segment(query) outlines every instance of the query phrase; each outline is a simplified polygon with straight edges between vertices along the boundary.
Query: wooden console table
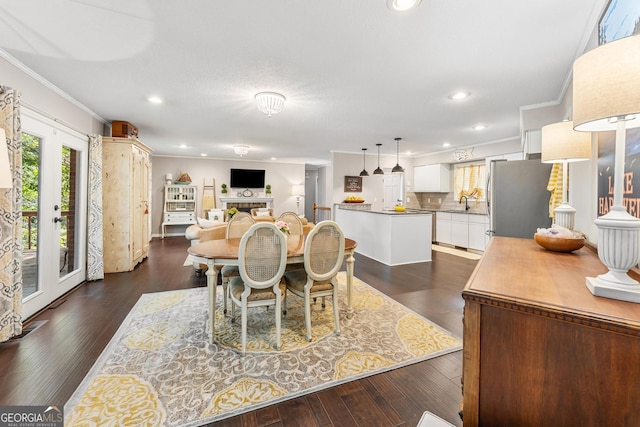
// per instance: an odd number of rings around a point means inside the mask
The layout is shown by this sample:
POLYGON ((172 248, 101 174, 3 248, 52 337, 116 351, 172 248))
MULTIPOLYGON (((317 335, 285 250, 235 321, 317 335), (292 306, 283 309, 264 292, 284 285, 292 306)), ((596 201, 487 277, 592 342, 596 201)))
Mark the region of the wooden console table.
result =
POLYGON ((464 426, 640 426, 640 305, 593 296, 585 285, 585 279, 607 271, 594 252, 586 247, 569 254, 551 252, 539 247, 533 240, 494 237, 464 289, 463 410, 464 426))

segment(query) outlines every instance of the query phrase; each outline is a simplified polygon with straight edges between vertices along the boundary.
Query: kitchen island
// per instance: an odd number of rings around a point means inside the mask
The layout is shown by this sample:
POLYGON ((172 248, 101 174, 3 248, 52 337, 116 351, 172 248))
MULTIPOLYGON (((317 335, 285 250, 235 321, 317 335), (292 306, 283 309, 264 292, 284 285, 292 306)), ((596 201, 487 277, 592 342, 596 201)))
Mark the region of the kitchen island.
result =
POLYGON ((336 204, 335 209, 335 220, 343 230, 344 234, 358 242, 356 252, 388 265, 398 265, 411 263, 431 261, 432 223, 432 213, 428 211, 415 211, 399 212, 383 210, 373 210, 362 206, 346 204, 336 204))

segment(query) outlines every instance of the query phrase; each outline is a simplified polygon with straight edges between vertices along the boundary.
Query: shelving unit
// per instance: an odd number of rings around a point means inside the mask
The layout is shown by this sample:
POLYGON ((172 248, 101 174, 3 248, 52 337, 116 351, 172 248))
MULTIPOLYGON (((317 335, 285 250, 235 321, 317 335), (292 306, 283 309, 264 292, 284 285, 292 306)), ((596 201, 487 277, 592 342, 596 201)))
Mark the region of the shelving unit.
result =
POLYGON ((164 206, 162 228, 162 239, 166 235, 166 226, 179 225, 190 225, 196 223, 196 202, 197 186, 187 185, 165 185, 164 198, 164 206))

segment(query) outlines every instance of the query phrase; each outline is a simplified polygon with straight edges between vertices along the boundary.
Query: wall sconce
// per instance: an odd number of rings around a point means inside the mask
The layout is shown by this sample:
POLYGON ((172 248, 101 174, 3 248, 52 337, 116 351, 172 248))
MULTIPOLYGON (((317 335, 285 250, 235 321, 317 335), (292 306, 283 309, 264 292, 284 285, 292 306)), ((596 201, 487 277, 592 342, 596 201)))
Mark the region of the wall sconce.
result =
POLYGON ((10 165, 8 149, 6 141, 6 134, 4 129, 0 128, 0 188, 4 188, 8 189, 13 187, 12 180, 12 176, 11 165, 10 165))
POLYGON ((583 55, 573 63, 573 117, 575 130, 588 132, 616 130, 614 173, 614 196, 613 205, 607 214, 598 218, 594 221, 598 229, 598 254, 601 261, 608 267, 609 271, 594 278, 587 278, 587 286, 594 295, 621 300, 640 303, 640 283, 627 275, 627 271, 640 262, 640 220, 629 214, 623 204, 623 191, 626 133, 627 129, 640 127, 640 40, 640 36, 630 36, 601 46, 583 55))

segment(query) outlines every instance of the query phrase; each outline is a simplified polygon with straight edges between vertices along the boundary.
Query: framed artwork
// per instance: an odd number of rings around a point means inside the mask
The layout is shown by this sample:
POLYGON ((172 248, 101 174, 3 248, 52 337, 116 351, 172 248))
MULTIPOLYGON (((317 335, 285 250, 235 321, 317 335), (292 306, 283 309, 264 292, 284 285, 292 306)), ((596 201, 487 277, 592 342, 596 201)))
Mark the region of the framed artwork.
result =
POLYGON ((361 192, 362 190, 362 177, 358 176, 345 176, 344 187, 344 192, 361 192))
MULTIPOLYGON (((627 130, 623 190, 623 204, 630 215, 640 219, 640 128, 627 130)), ((598 191, 597 216, 605 215, 613 204, 615 132, 598 132, 598 191)))
POLYGON ((610 0, 599 22, 598 29, 599 46, 600 45, 628 36, 640 34, 640 1, 636 0, 610 0))

